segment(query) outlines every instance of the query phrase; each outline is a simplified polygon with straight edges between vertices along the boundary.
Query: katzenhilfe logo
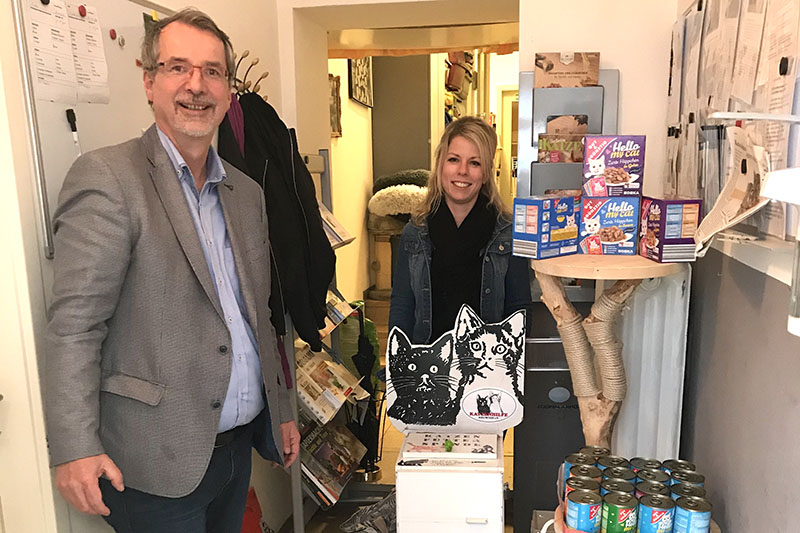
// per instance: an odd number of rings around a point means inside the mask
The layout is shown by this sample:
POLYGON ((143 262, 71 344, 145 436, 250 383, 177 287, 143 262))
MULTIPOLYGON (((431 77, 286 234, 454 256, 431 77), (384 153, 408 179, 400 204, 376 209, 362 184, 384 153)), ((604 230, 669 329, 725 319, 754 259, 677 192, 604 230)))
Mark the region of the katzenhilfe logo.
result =
POLYGON ((474 420, 482 422, 494 422, 503 420, 512 416, 516 410, 517 403, 513 395, 501 389, 487 388, 472 391, 463 398, 462 403, 462 411, 468 416, 474 420))

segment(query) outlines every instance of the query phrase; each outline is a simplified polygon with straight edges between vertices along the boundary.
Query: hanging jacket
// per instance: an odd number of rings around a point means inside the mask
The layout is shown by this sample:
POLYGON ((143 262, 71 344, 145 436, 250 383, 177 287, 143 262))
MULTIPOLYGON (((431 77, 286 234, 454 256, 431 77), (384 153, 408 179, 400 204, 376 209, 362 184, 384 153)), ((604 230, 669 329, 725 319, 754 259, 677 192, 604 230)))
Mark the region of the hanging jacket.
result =
POLYGON ((239 101, 244 117, 244 155, 240 150, 227 116, 219 128, 218 152, 220 156, 241 170, 262 186, 264 193, 270 231, 270 248, 273 270, 277 275, 272 276, 272 290, 269 305, 272 312, 272 324, 281 335, 287 331, 283 312, 289 312, 296 333, 316 351, 322 350, 318 331, 324 326, 326 294, 335 272, 335 256, 323 228, 312 178, 299 153, 294 129, 288 129, 272 106, 255 93, 240 95, 239 101))

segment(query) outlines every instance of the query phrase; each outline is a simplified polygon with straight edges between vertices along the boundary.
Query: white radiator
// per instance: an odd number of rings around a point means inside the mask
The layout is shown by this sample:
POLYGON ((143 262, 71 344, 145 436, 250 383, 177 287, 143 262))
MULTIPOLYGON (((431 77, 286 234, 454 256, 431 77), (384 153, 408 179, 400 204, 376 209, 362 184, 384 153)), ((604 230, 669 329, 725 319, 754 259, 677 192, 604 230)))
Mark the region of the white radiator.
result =
POLYGON ((620 336, 624 344, 623 355, 628 385, 627 396, 623 402, 612 437, 612 448, 615 454, 628 458, 639 456, 662 460, 678 457, 682 411, 691 269, 689 265, 681 272, 667 277, 644 280, 629 301, 621 322, 620 336))

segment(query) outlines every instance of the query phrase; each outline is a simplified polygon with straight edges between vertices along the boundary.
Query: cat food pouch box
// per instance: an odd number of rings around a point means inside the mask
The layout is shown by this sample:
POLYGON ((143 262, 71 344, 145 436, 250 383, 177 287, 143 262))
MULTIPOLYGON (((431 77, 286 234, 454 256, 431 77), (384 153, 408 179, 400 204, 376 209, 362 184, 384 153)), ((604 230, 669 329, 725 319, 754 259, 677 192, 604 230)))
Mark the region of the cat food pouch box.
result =
POLYGON ((588 197, 600 197, 641 196, 643 187, 643 177, 645 158, 645 136, 610 136, 586 135, 584 145, 583 176, 583 196, 588 197))
POLYGON ((514 206, 512 234, 513 238, 513 254, 534 259, 542 259, 577 253, 579 203, 574 195, 542 195, 537 196, 514 198, 514 206))
POLYGON ((696 260, 696 252, 694 235, 702 218, 702 199, 673 196, 666 196, 662 198, 643 197, 641 208, 639 254, 649 259, 659 262, 689 262, 696 260))
POLYGON ((594 198, 583 197, 581 207, 579 245, 580 253, 596 255, 635 255, 637 251, 637 243, 640 201, 638 197, 594 198))

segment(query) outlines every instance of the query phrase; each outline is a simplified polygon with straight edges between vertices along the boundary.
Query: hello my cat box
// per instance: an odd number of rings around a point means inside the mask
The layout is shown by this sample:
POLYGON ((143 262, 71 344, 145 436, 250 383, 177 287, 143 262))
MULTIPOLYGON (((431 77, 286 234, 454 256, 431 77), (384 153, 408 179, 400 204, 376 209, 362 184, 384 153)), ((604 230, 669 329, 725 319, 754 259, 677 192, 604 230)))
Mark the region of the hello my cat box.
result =
POLYGON ((584 145, 583 176, 583 196, 588 197, 602 197, 641 196, 643 187, 645 156, 645 136, 610 136, 586 135, 584 145))
POLYGON ((387 415, 400 432, 421 431, 476 433, 499 433, 521 422, 523 415, 525 326, 525 310, 518 311, 499 323, 486 324, 468 305, 462 305, 453 330, 445 333, 430 345, 413 345, 401 329, 394 327, 389 334, 387 346, 387 415))
POLYGON ((577 253, 578 237, 578 218, 580 210, 579 199, 573 196, 542 195, 514 199, 513 209, 514 217, 512 232, 512 246, 513 254, 534 259, 543 259, 577 253))
POLYGON ((637 251, 637 241, 640 203, 639 198, 621 197, 614 198, 582 198, 580 229, 580 253, 595 255, 635 255, 637 251))

